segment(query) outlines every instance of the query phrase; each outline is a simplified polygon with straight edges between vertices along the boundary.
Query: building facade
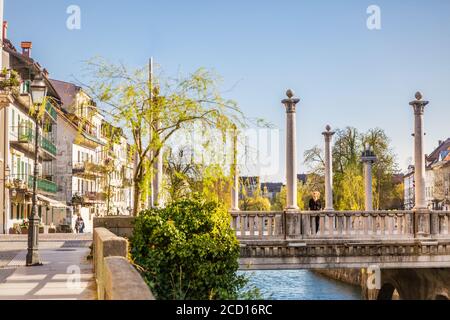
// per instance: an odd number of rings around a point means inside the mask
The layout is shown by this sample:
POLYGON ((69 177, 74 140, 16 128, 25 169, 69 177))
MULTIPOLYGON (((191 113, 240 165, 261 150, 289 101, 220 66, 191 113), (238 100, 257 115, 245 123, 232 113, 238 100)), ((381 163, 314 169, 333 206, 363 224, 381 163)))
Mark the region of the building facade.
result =
POLYGON ((61 230, 73 230, 77 215, 81 215, 85 221, 85 232, 92 232, 92 219, 96 216, 130 214, 133 203, 133 162, 131 156, 131 149, 122 130, 111 126, 100 113, 94 101, 78 86, 71 83, 50 79, 48 72, 31 57, 32 42, 22 42, 20 51, 6 38, 6 22, 3 27, 2 38, 3 46, 0 58, 2 68, 0 74, 0 233, 18 233, 31 214, 32 190, 33 181, 37 178, 37 190, 38 210, 42 226, 53 225, 61 230), (36 123, 31 97, 30 86, 37 75, 42 76, 47 88, 47 100, 36 123), (34 177, 34 143, 36 125, 39 129, 38 176, 34 177))
POLYGON ((92 98, 80 87, 74 84, 57 80, 50 80, 61 97, 62 103, 61 111, 65 114, 58 123, 58 136, 57 143, 59 151, 57 161, 57 181, 59 186, 58 199, 65 202, 72 208, 72 219, 71 223, 73 228, 77 216, 81 215, 85 223, 87 232, 92 231, 92 221, 94 217, 109 215, 130 215, 132 199, 130 199, 132 184, 132 164, 128 156, 129 150, 127 141, 121 129, 114 127, 104 119, 92 98))
POLYGON ((60 100, 58 94, 49 81, 46 70, 31 58, 32 42, 22 42, 20 53, 5 36, 3 40, 2 63, 4 68, 0 76, 0 95, 2 115, 1 139, 2 149, 2 182, 1 186, 2 202, 1 233, 11 233, 18 229, 24 220, 28 219, 31 214, 31 205, 33 181, 37 178, 37 197, 38 213, 43 224, 58 223, 65 220, 66 216, 65 205, 56 201, 57 185, 55 179, 55 167, 57 152, 56 146, 57 112, 60 100), (35 118, 35 107, 32 102, 30 91, 30 84, 38 74, 43 75, 48 90, 46 103, 41 113, 35 118), (34 178, 35 130, 38 125, 38 176, 34 178))
MULTIPOLYGON (((449 168, 450 166, 450 138, 445 141, 439 141, 438 146, 431 154, 426 156, 426 170, 425 187, 426 199, 429 209, 436 210, 450 210, 449 194, 450 174, 449 168)), ((407 174, 404 177, 404 205, 406 210, 412 210, 415 205, 415 191, 414 170, 414 166, 409 166, 407 174)))

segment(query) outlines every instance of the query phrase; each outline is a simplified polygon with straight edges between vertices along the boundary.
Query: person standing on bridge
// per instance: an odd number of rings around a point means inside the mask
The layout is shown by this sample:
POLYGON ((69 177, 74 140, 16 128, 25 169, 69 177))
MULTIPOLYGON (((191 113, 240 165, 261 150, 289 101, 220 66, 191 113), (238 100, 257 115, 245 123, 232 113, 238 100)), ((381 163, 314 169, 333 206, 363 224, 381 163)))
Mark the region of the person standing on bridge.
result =
MULTIPOLYGON (((312 211, 321 211, 322 209, 322 203, 320 199, 321 194, 317 191, 315 191, 312 193, 312 197, 309 202, 309 210, 312 211)), ((316 233, 320 232, 319 231, 320 223, 320 217, 318 214, 315 218, 316 228, 316 233)))

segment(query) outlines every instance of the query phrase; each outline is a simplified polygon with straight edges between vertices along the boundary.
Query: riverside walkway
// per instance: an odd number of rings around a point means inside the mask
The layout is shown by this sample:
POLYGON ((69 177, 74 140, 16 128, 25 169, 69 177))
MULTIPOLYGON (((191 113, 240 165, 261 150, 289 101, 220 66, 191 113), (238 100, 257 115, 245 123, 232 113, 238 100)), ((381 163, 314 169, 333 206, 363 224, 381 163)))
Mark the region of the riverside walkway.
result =
POLYGON ((96 287, 93 273, 92 260, 88 260, 92 238, 91 234, 78 235, 70 234, 50 234, 48 235, 40 235, 40 242, 39 246, 42 266, 32 267, 26 267, 25 263, 27 243, 27 236, 17 235, 0 235, 0 300, 96 300, 96 287))

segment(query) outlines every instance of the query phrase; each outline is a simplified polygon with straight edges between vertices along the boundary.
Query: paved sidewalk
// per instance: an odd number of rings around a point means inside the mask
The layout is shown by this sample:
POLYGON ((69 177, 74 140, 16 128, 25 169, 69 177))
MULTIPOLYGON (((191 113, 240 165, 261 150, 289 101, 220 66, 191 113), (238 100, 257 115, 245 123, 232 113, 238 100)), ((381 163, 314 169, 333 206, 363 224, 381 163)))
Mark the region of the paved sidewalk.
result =
POLYGON ((90 252, 89 246, 91 242, 89 236, 56 236, 44 237, 40 243, 40 256, 44 266, 30 267, 25 267, 26 247, 26 237, 0 237, 0 300, 96 300, 96 288, 91 261, 86 259, 90 252))

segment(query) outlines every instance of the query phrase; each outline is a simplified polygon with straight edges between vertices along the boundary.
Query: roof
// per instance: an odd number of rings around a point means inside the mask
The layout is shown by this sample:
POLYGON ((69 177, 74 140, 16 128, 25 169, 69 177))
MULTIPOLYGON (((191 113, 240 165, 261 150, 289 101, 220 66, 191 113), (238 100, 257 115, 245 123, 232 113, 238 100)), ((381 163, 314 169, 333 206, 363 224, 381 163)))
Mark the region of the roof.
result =
POLYGON ((27 70, 30 70, 29 75, 31 80, 38 74, 42 74, 48 88, 48 95, 52 96, 58 100, 61 100, 58 93, 52 84, 48 77, 48 73, 40 64, 30 57, 26 56, 19 52, 17 50, 14 46, 11 41, 7 39, 3 39, 3 49, 11 56, 17 59, 20 63, 16 65, 12 62, 10 67, 17 70, 15 71, 21 71, 18 69, 23 68, 27 70))
POLYGON ((427 161, 429 165, 430 166, 438 162, 443 160, 449 155, 450 147, 450 138, 446 138, 448 139, 446 140, 439 145, 427 158, 427 161))
POLYGON ((266 182, 261 184, 261 189, 263 189, 267 188, 267 191, 270 192, 280 192, 282 187, 283 187, 283 183, 278 183, 266 182))
POLYGON ((62 108, 64 108, 66 112, 67 111, 68 111, 69 106, 73 105, 75 101, 77 93, 80 92, 81 89, 82 88, 72 83, 62 81, 53 79, 49 79, 51 83, 58 93, 61 99, 62 104, 62 108))

